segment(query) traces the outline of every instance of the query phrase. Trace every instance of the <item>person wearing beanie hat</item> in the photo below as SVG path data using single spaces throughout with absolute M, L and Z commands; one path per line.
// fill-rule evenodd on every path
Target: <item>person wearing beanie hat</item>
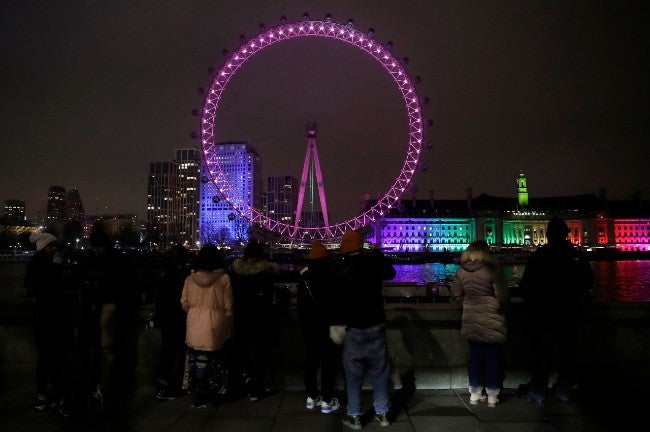
M 311 242 L 308 266 L 301 270 L 296 299 L 298 319 L 301 326 L 304 345 L 304 369 L 303 382 L 305 387 L 306 403 L 306 408 L 310 410 L 320 409 L 322 413 L 327 414 L 337 410 L 340 406 L 338 399 L 334 397 L 337 368 L 339 361 L 339 348 L 329 337 L 332 309 L 337 306 L 333 305 L 334 281 L 334 263 L 326 247 L 318 239 Z M 320 368 L 320 392 L 318 385 L 318 374 Z
M 310 260 L 320 259 L 329 256 L 329 252 L 327 248 L 318 240 L 311 241 L 311 247 L 309 255 Z
M 34 243 L 37 251 L 41 251 L 46 247 L 51 244 L 57 242 L 57 238 L 53 235 L 49 233 L 43 232 L 41 233 L 32 233 L 30 236 L 30 242 Z
M 520 386 L 517 393 L 520 398 L 532 403 L 543 405 L 546 399 L 550 373 L 552 365 L 557 364 L 557 380 L 553 386 L 553 396 L 560 401 L 566 402 L 571 400 L 571 390 L 577 383 L 578 375 L 576 361 L 581 323 L 583 298 L 593 285 L 594 276 L 590 263 L 580 257 L 577 250 L 567 238 L 568 228 L 566 222 L 554 216 L 548 223 L 546 233 L 548 243 L 538 248 L 531 256 L 526 265 L 519 285 L 529 319 L 528 335 L 531 349 L 530 363 L 531 381 Z M 557 356 L 557 363 L 552 360 Z
M 349 230 L 342 235 L 341 246 L 341 251 L 346 254 L 357 252 L 363 248 L 363 239 L 362 235 L 355 231 Z
M 65 389 L 63 371 L 63 362 L 66 343 L 72 336 L 72 324 L 67 318 L 71 316 L 68 305 L 65 300 L 64 286 L 61 266 L 57 258 L 56 244 L 57 240 L 55 236 L 49 233 L 35 233 L 30 236 L 30 240 L 36 245 L 36 251 L 27 266 L 25 277 L 25 286 L 30 294 L 34 297 L 35 316 L 35 338 L 38 357 L 36 368 L 36 399 L 33 406 L 34 410 L 41 411 L 51 407 L 58 406 L 62 410 L 61 404 L 65 396 Z
M 381 426 L 389 426 L 389 383 L 390 367 L 386 339 L 386 315 L 384 310 L 383 281 L 393 279 L 396 273 L 394 267 L 379 249 L 363 250 L 363 237 L 355 231 L 348 231 L 342 236 L 341 249 L 344 254 L 341 267 L 337 272 L 337 307 L 333 309 L 337 315 L 333 320 L 333 324 L 346 326 L 347 330 L 342 340 L 343 348 L 342 359 L 346 377 L 347 407 L 346 414 L 342 420 L 345 425 L 353 429 L 360 429 L 362 412 L 361 395 L 365 375 L 369 373 L 373 388 L 373 402 L 375 413 L 375 418 Z

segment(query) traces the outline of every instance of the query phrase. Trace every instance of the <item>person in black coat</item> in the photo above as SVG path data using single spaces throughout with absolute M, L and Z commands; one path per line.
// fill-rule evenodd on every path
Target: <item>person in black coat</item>
M 159 388 L 156 397 L 160 399 L 173 399 L 180 395 L 183 383 L 186 349 L 185 341 L 186 327 L 186 314 L 183 310 L 180 300 L 184 283 L 190 272 L 188 264 L 190 255 L 189 251 L 181 245 L 174 245 L 167 251 L 161 276 L 156 287 L 154 317 L 154 326 L 160 330 L 161 336 L 161 346 L 158 359 L 158 368 L 157 372 Z
M 103 229 L 97 227 L 92 230 L 89 240 L 91 247 L 90 251 L 82 260 L 80 269 L 82 285 L 82 320 L 79 330 L 79 354 L 82 371 L 81 393 L 86 395 L 86 402 L 91 405 L 101 405 L 107 393 L 125 392 L 134 382 L 132 361 L 133 339 L 129 321 L 132 317 L 133 306 L 129 295 L 134 279 L 134 273 L 130 261 L 114 248 L 112 241 Z
M 311 245 L 308 266 L 301 270 L 297 294 L 297 312 L 302 331 L 305 351 L 304 380 L 306 395 L 306 409 L 312 409 L 320 407 L 321 411 L 326 414 L 337 410 L 340 406 L 338 399 L 334 397 L 335 383 L 339 360 L 339 348 L 329 337 L 329 328 L 332 324 L 331 319 L 332 311 L 335 306 L 333 299 L 335 286 L 334 271 L 334 264 L 330 253 L 320 241 L 314 240 Z M 320 375 L 321 391 L 318 390 L 318 372 L 320 368 Z
M 390 407 L 389 388 L 390 365 L 386 337 L 386 318 L 383 295 L 383 281 L 393 279 L 396 274 L 394 267 L 378 249 L 363 250 L 363 237 L 355 231 L 347 231 L 343 236 L 341 242 L 341 250 L 344 254 L 341 266 L 337 273 L 337 315 L 333 319 L 333 323 L 345 325 L 347 330 L 342 340 L 343 346 L 342 358 L 346 381 L 347 403 L 347 414 L 342 420 L 345 425 L 353 429 L 361 429 L 362 408 L 361 393 L 365 375 L 371 380 L 373 391 L 373 402 L 376 420 L 383 426 L 390 426 L 389 411 Z
M 232 366 L 239 370 L 235 373 L 239 375 L 251 401 L 257 401 L 262 396 L 270 392 L 276 378 L 275 358 L 277 347 L 277 321 L 274 289 L 273 284 L 279 272 L 279 264 L 265 259 L 263 247 L 255 240 L 250 240 L 244 250 L 243 258 L 234 260 L 229 271 L 232 286 L 234 303 L 234 337 L 232 341 Z
M 576 358 L 582 314 L 582 304 L 584 296 L 592 286 L 594 277 L 590 264 L 579 257 L 576 248 L 567 240 L 568 226 L 561 218 L 553 217 L 548 224 L 546 232 L 548 243 L 538 248 L 527 263 L 520 283 L 520 287 L 529 320 L 529 329 L 531 381 L 519 387 L 518 397 L 542 405 L 545 401 L 554 352 L 558 355 L 558 376 L 553 388 L 553 395 L 558 399 L 565 402 L 570 400 L 570 391 L 576 383 Z
M 49 233 L 35 233 L 30 236 L 30 240 L 36 245 L 36 252 L 27 266 L 25 277 L 25 286 L 34 299 L 34 318 L 36 347 L 38 355 L 36 370 L 36 387 L 37 393 L 33 408 L 39 411 L 62 404 L 67 391 L 64 379 L 64 369 L 63 365 L 65 348 L 71 337 L 72 325 L 70 321 L 70 313 L 65 298 L 62 271 L 57 250 L 57 238 Z

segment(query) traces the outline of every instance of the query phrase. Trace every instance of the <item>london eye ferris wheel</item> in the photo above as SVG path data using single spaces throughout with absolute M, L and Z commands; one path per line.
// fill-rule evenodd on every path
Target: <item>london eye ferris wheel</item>
M 311 20 L 306 14 L 300 22 L 287 22 L 283 17 L 280 24 L 268 29 L 262 29 L 260 33 L 242 43 L 239 48 L 227 56 L 221 67 L 215 72 L 210 86 L 207 90 L 201 115 L 200 136 L 203 154 L 208 172 L 223 200 L 251 222 L 287 238 L 302 240 L 339 238 L 346 230 L 356 230 L 372 223 L 381 218 L 392 209 L 409 186 L 417 170 L 424 142 L 424 127 L 422 113 L 422 102 L 415 88 L 417 79 L 410 76 L 405 69 L 403 63 L 394 56 L 390 49 L 390 43 L 383 44 L 374 39 L 372 31 L 362 32 L 355 28 L 351 20 L 345 24 L 335 23 L 329 16 L 322 20 Z M 294 38 L 329 38 L 355 47 L 377 61 L 391 77 L 401 94 L 408 121 L 408 132 L 405 158 L 400 171 L 386 193 L 372 206 L 353 218 L 326 226 L 304 227 L 281 222 L 273 219 L 252 206 L 237 193 L 218 163 L 215 131 L 218 126 L 218 108 L 227 85 L 240 68 L 254 55 L 273 45 Z

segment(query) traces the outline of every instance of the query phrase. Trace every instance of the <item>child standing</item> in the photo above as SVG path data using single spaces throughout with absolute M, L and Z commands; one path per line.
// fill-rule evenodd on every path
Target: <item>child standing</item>
M 213 397 L 226 392 L 228 383 L 223 350 L 224 343 L 232 336 L 233 300 L 230 278 L 224 268 L 224 254 L 212 244 L 206 244 L 201 249 L 192 271 L 186 279 L 182 292 L 181 303 L 183 308 L 187 313 L 186 342 L 188 349 L 190 380 L 190 390 L 194 391 L 196 395 L 192 408 L 205 408 Z
M 507 329 L 503 308 L 510 299 L 502 275 L 498 261 L 490 252 L 488 244 L 481 239 L 471 243 L 461 256 L 461 265 L 452 284 L 451 291 L 453 298 L 463 306 L 461 326 L 461 335 L 468 340 L 470 351 L 468 368 L 470 403 L 476 404 L 484 400 L 483 385 L 487 394 L 488 406 L 493 407 L 497 404 L 503 377 L 503 362 L 502 347 L 506 340 Z

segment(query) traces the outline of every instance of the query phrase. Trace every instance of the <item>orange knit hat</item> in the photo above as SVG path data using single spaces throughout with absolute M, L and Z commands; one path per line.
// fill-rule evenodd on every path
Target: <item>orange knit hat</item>
M 357 251 L 363 248 L 363 237 L 358 232 L 354 231 L 348 231 L 344 233 L 341 242 L 341 251 L 344 253 L 349 253 Z
M 321 242 L 317 240 L 313 240 L 311 243 L 311 249 L 309 255 L 309 259 L 319 259 L 324 258 L 329 255 L 329 251 L 327 249 Z

